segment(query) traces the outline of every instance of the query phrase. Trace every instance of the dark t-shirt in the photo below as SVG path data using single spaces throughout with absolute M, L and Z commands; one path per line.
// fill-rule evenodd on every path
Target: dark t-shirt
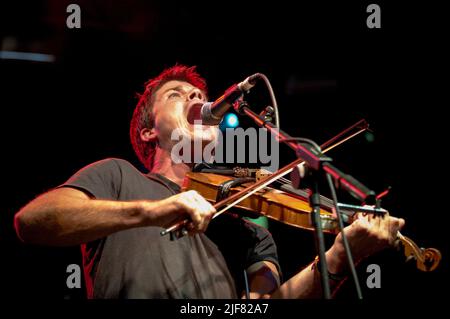
M 161 227 L 140 227 L 117 232 L 101 239 L 81 245 L 88 298 L 237 298 L 244 288 L 244 269 L 259 261 L 267 260 L 279 267 L 275 244 L 269 232 L 260 226 L 232 216 L 221 215 L 210 223 L 207 233 L 193 236 L 184 236 L 172 242 L 168 236 L 160 236 Z M 124 160 L 111 158 L 100 161 L 87 166 L 79 171 L 60 187 L 72 187 L 82 190 L 96 199 L 127 201 L 136 200 L 157 200 L 167 198 L 181 191 L 179 186 L 161 175 L 153 174 L 144 175 L 128 162 Z

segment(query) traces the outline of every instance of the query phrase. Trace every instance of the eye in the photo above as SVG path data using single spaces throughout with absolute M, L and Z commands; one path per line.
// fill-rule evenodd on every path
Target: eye
M 168 96 L 168 98 L 179 97 L 180 95 L 180 93 L 175 91 L 175 92 L 170 93 Z

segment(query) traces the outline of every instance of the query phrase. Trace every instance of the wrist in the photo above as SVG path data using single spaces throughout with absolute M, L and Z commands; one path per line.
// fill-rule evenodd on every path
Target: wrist
M 136 226 L 149 226 L 155 224 L 154 219 L 155 219 L 153 215 L 148 213 L 148 212 L 153 210 L 152 207 L 153 203 L 152 202 L 143 200 L 144 201 L 140 201 L 130 202 L 134 204 L 133 205 L 130 209 L 130 216 L 134 221 L 136 224 Z
M 155 201 L 147 200 L 137 201 L 137 211 L 139 223 L 139 226 L 150 226 L 167 227 L 168 223 L 172 223 L 174 219 L 172 212 L 177 211 L 176 204 L 166 199 Z
M 346 274 L 348 271 L 348 265 L 345 250 L 339 247 L 336 247 L 336 245 L 333 245 L 326 253 L 326 257 L 328 270 L 330 274 Z
M 331 249 L 325 253 L 327 265 L 327 270 L 329 280 L 336 282 L 340 282 L 344 280 L 348 277 L 348 273 L 346 268 L 344 267 L 342 263 L 338 262 L 335 258 L 335 253 Z M 319 257 L 316 256 L 312 264 L 311 268 L 314 272 L 315 269 L 319 274 L 321 273 Z

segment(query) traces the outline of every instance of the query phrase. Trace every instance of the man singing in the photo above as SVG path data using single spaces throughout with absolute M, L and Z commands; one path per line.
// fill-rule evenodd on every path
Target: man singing
M 131 142 L 139 159 L 148 170 L 149 174 L 143 174 L 125 160 L 110 158 L 99 161 L 83 168 L 61 185 L 37 197 L 20 210 L 15 217 L 15 226 L 19 238 L 27 243 L 61 246 L 81 245 L 88 298 L 232 298 L 245 297 L 244 270 L 247 275 L 250 298 L 320 298 L 322 294 L 320 275 L 314 263 L 289 279 L 282 281 L 275 243 L 267 230 L 247 221 L 226 216 L 220 217 L 227 231 L 205 233 L 216 209 L 195 191 L 180 192 L 185 174 L 192 169 L 192 163 L 172 161 L 171 151 L 176 142 L 170 138 L 176 128 L 186 137 L 204 146 L 216 139 L 216 127 L 204 126 L 199 130 L 187 120 L 189 111 L 207 102 L 206 83 L 193 67 L 178 65 L 165 70 L 147 83 L 133 114 L 130 129 Z M 344 229 L 356 261 L 392 245 L 405 221 L 389 216 L 361 216 Z M 340 233 L 331 248 L 326 252 L 328 270 L 332 275 L 331 288 L 336 288 L 347 272 L 347 261 Z M 162 229 L 187 218 L 191 221 L 187 227 L 190 234 L 173 241 L 167 236 L 159 236 Z

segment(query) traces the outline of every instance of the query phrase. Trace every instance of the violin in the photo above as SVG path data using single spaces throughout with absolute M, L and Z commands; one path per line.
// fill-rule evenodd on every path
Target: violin
M 253 217 L 258 216 L 264 216 L 270 219 L 295 227 L 305 230 L 313 231 L 314 227 L 312 223 L 311 213 L 312 209 L 307 198 L 307 192 L 298 192 L 298 194 L 293 194 L 273 188 L 266 187 L 255 193 L 236 204 L 232 208 L 242 211 L 242 215 Z M 188 172 L 185 178 L 183 186 L 183 190 L 195 190 L 211 203 L 215 203 L 222 185 L 234 180 L 233 177 L 209 173 Z M 422 271 L 427 272 L 435 270 L 438 266 L 441 259 L 441 255 L 440 251 L 434 248 L 419 248 L 415 242 L 402 234 L 398 233 L 398 237 L 403 247 L 404 254 L 407 260 L 415 259 L 417 268 Z M 333 211 L 333 204 L 331 200 L 321 195 L 321 208 L 320 213 L 323 231 L 330 234 L 337 234 L 339 231 L 335 214 Z M 356 212 L 340 208 L 340 211 L 347 223 L 351 223 Z M 251 182 L 235 187 L 230 188 L 229 192 L 232 196 L 247 188 Z
M 257 169 L 251 178 L 248 170 L 235 170 L 233 176 L 221 175 L 216 173 L 194 172 L 187 173 L 182 187 L 183 191 L 195 190 L 207 200 L 213 204 L 217 211 L 213 219 L 231 208 L 240 211 L 242 215 L 259 216 L 265 216 L 270 219 L 301 229 L 311 231 L 315 229 L 311 217 L 312 209 L 309 202 L 308 192 L 286 186 L 282 190 L 269 187 L 276 180 L 287 180 L 282 177 L 291 172 L 304 162 L 300 158 L 272 174 Z M 403 251 L 407 260 L 415 259 L 417 268 L 422 271 L 428 272 L 436 269 L 440 263 L 441 257 L 440 251 L 434 248 L 419 248 L 414 241 L 398 232 L 397 237 L 403 247 Z M 335 234 L 339 232 L 333 201 L 321 195 L 320 217 L 323 231 L 327 233 Z M 362 120 L 322 145 L 326 152 L 368 129 L 368 124 Z M 356 215 L 356 210 L 341 208 L 340 212 L 343 218 L 344 222 L 351 223 Z M 185 229 L 184 228 L 190 220 L 184 220 L 162 231 L 162 235 Z M 360 130 L 332 145 L 340 137 L 350 132 L 356 128 Z M 380 208 L 374 208 L 367 211 L 382 213 L 388 213 L 388 211 Z

